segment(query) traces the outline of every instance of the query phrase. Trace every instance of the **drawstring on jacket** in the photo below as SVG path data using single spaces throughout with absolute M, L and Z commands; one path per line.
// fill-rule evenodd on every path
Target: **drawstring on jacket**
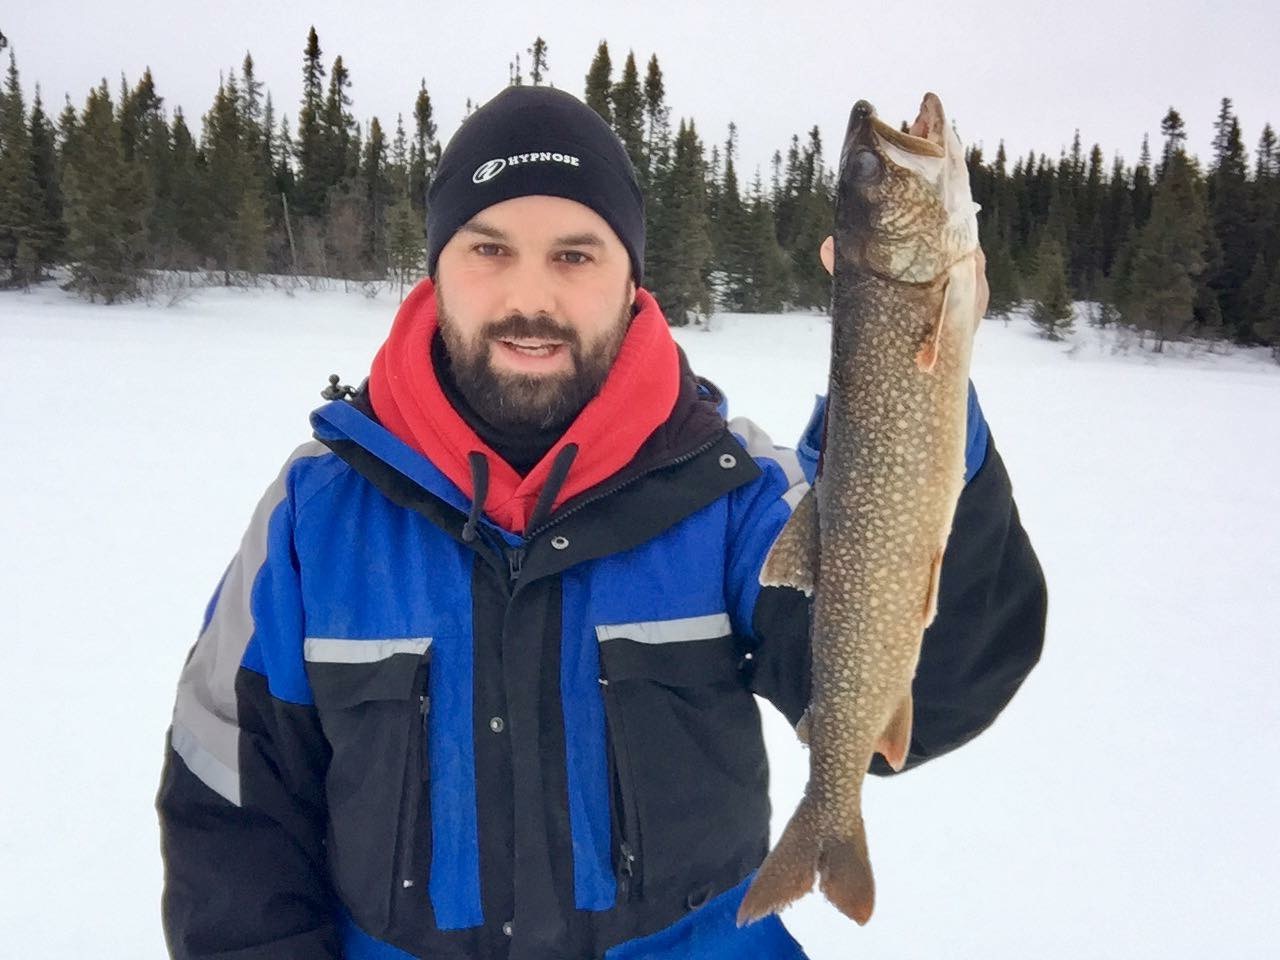
M 578 444 L 568 443 L 558 451 L 536 501 L 525 530 L 526 537 L 540 525 L 549 515 L 556 496 L 562 488 L 578 451 Z M 479 524 L 484 510 L 488 489 L 489 474 L 487 457 L 482 452 L 472 451 L 468 453 L 473 493 L 468 516 L 461 533 L 463 541 L 469 543 L 475 541 L 480 533 Z
M 578 444 L 568 443 L 557 453 L 547 478 L 542 487 L 525 529 L 526 539 L 550 514 L 552 505 L 564 484 L 578 451 Z
M 477 451 L 470 451 L 468 457 L 471 473 L 473 496 L 468 518 L 462 530 L 462 538 L 464 542 L 471 543 L 477 538 L 479 521 L 483 512 L 488 489 L 488 461 L 484 454 Z

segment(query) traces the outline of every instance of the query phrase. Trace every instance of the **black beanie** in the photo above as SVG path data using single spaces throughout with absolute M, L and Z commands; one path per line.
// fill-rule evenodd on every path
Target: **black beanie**
M 501 201 L 528 195 L 550 195 L 580 202 L 598 213 L 613 229 L 629 254 L 634 279 L 638 285 L 643 275 L 645 238 L 644 203 L 632 164 L 620 139 L 597 113 L 569 93 L 546 87 L 510 86 L 466 118 L 445 149 L 427 195 L 427 272 L 434 278 L 440 252 L 455 232 L 478 212 Z

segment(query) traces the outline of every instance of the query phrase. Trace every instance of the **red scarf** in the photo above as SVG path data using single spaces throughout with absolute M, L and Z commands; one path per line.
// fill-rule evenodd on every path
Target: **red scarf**
M 436 378 L 430 355 L 430 344 L 437 327 L 436 297 L 431 280 L 423 280 L 414 288 L 399 309 L 388 338 L 374 359 L 369 382 L 370 398 L 378 418 L 389 431 L 430 460 L 470 498 L 473 494 L 468 452 L 479 451 L 489 460 L 489 485 L 483 511 L 500 526 L 515 533 L 524 533 L 532 510 L 557 453 L 568 443 L 578 444 L 578 451 L 552 509 L 609 477 L 629 463 L 644 442 L 668 418 L 675 405 L 679 384 L 679 364 L 676 346 L 656 300 L 645 290 L 637 289 L 638 311 L 601 389 L 531 472 L 523 478 L 478 437 L 448 402 Z

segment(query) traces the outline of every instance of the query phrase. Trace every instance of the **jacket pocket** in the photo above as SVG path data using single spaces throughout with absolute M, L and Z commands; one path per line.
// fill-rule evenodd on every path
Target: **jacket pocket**
M 329 824 L 327 843 L 330 873 L 335 890 L 359 926 L 375 935 L 385 935 L 392 925 L 393 906 L 400 891 L 426 885 L 421 858 L 417 856 L 428 789 L 427 720 L 429 709 L 430 638 L 380 640 L 307 640 L 307 669 L 319 718 L 332 752 L 326 777 Z
M 616 853 L 620 885 L 631 896 L 677 895 L 681 900 L 708 877 L 725 875 L 726 868 L 750 870 L 768 838 L 767 769 L 757 707 L 743 678 L 743 649 L 730 632 L 727 615 L 597 626 L 620 839 Z

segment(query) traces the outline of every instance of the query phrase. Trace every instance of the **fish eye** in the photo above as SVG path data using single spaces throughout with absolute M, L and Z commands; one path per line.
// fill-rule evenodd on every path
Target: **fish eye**
M 864 148 L 856 151 L 851 159 L 851 173 L 854 181 L 860 184 L 872 184 L 877 182 L 882 178 L 884 171 L 884 165 L 878 154 L 872 150 Z

